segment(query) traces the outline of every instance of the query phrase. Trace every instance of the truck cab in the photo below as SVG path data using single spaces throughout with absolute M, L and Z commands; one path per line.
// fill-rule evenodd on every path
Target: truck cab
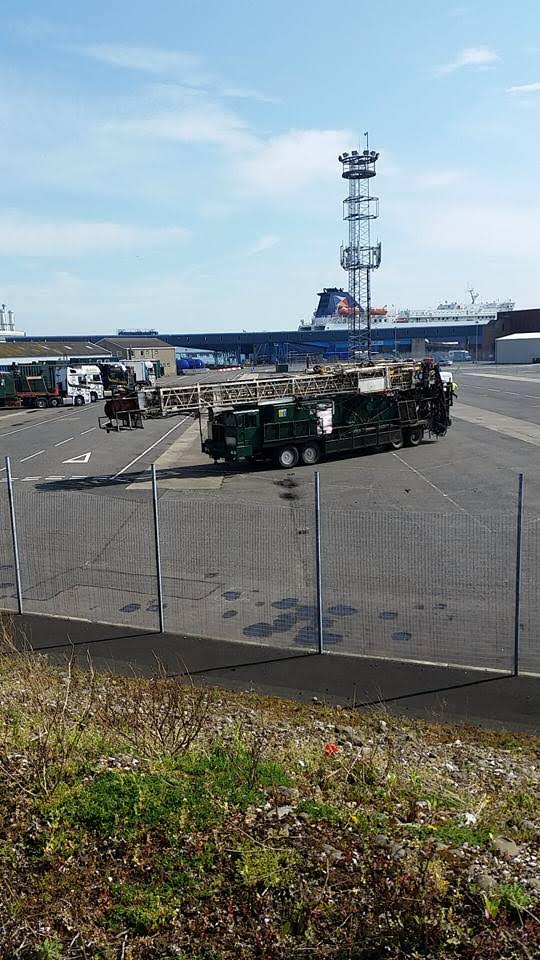
M 103 398 L 104 392 L 101 374 L 99 367 L 92 365 L 82 365 L 80 366 L 67 366 L 57 367 L 55 373 L 55 382 L 60 391 L 64 405 L 81 405 L 87 403 L 92 403 Z

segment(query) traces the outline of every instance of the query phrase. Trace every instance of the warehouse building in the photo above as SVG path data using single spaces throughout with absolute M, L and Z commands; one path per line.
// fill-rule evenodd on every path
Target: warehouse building
M 92 364 L 101 361 L 105 361 L 111 359 L 111 351 L 93 342 L 85 342 L 77 340 L 72 342 L 56 341 L 47 342 L 41 341 L 20 340 L 16 341 L 0 341 L 0 365 L 4 367 L 13 363 L 38 363 L 46 361 L 61 362 L 73 364 L 80 363 Z
M 99 339 L 98 344 L 110 351 L 120 360 L 157 360 L 163 368 L 163 375 L 167 376 L 176 375 L 176 351 L 174 346 L 157 337 L 131 337 L 120 336 Z
M 495 354 L 495 343 L 498 338 L 503 338 L 513 334 L 519 334 L 523 333 L 540 335 L 540 308 L 498 312 L 496 320 L 489 323 L 484 328 L 482 348 L 485 358 L 493 358 Z
M 496 339 L 495 344 L 495 361 L 499 364 L 523 364 L 540 363 L 540 332 L 536 333 L 516 333 Z

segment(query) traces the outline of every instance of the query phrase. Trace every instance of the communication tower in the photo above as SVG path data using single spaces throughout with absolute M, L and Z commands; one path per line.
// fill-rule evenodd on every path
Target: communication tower
M 368 136 L 366 132 L 366 148 L 362 151 L 354 150 L 350 153 L 342 153 L 338 158 L 342 166 L 342 177 L 349 183 L 349 193 L 343 204 L 343 219 L 349 223 L 348 245 L 341 245 L 341 265 L 348 273 L 348 283 L 349 303 L 346 309 L 349 323 L 348 346 L 349 357 L 353 359 L 363 349 L 371 356 L 371 271 L 379 267 L 381 262 L 381 243 L 371 244 L 371 221 L 379 216 L 379 198 L 370 195 L 370 182 L 376 175 L 375 165 L 380 153 L 369 149 Z

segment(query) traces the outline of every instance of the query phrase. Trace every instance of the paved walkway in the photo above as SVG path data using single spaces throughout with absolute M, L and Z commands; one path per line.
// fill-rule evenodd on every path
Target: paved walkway
M 487 672 L 436 667 L 331 654 L 322 656 L 263 645 L 206 640 L 167 633 L 162 635 L 91 622 L 25 615 L 15 618 L 18 637 L 27 639 L 35 649 L 45 651 L 55 661 L 64 658 L 72 647 L 83 664 L 89 652 L 97 669 L 125 671 L 129 668 L 146 675 L 155 673 L 157 655 L 171 674 L 188 673 L 195 679 L 232 689 L 247 690 L 310 702 L 316 697 L 319 701 L 360 708 L 380 705 L 395 712 L 443 722 L 473 723 L 482 726 L 540 733 L 540 678 L 493 675 Z

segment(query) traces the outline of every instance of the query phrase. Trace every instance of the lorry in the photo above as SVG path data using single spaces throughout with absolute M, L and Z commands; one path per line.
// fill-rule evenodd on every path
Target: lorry
M 128 369 L 131 373 L 136 386 L 153 386 L 156 382 L 156 371 L 154 363 L 149 360 L 130 360 L 127 365 Z
M 63 405 L 81 405 L 96 402 L 104 397 L 104 391 L 101 373 L 97 365 L 84 364 L 79 366 L 73 365 L 54 365 L 54 388 L 61 397 Z
M 79 405 L 95 402 L 104 397 L 103 383 L 99 366 L 90 364 L 72 365 L 66 363 L 45 362 L 41 363 L 20 364 L 14 363 L 9 368 L 15 380 L 17 393 L 28 392 L 26 384 L 32 384 L 31 391 L 35 401 L 40 394 L 40 402 L 35 402 L 30 405 L 39 406 Z
M 23 406 L 40 408 L 60 405 L 60 400 L 56 395 L 49 392 L 47 384 L 43 376 L 39 373 L 28 374 L 19 372 L 0 370 L 0 407 L 19 407 Z
M 140 391 L 132 396 L 107 402 L 99 426 L 108 431 L 143 425 L 144 418 L 189 413 L 200 418 L 201 450 L 216 462 L 271 461 L 283 469 L 291 469 L 299 463 L 313 465 L 326 456 L 370 448 L 418 446 L 426 433 L 436 437 L 443 437 L 451 424 L 452 385 L 443 381 L 437 364 L 426 358 L 422 361 L 372 362 L 348 366 L 320 367 L 299 376 L 273 377 L 168 387 Z M 203 433 L 201 415 L 207 413 L 206 437 Z
M 465 349 L 456 349 L 448 351 L 448 356 L 451 361 L 455 363 L 472 362 L 472 357 L 469 351 Z

